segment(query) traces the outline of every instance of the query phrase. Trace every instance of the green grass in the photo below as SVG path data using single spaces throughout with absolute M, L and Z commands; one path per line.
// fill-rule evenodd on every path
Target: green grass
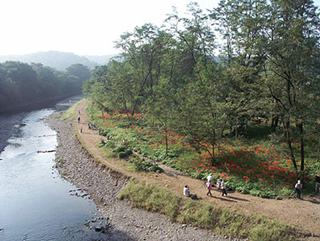
M 174 194 L 167 191 L 156 186 L 150 185 L 140 184 L 131 180 L 124 189 L 120 192 L 118 196 L 121 200 L 126 199 L 130 200 L 133 206 L 138 208 L 142 208 L 147 210 L 164 214 L 168 216 L 173 220 L 175 220 L 177 216 L 179 209 L 181 200 L 174 195 Z
M 202 228 L 209 229 L 216 233 L 236 238 L 247 238 L 252 241 L 276 241 L 283 240 L 290 241 L 297 240 L 297 237 L 300 235 L 298 231 L 291 227 L 262 216 L 249 216 L 236 212 L 232 212 L 226 209 L 214 206 L 204 201 L 187 199 L 179 197 L 166 189 L 160 187 L 131 180 L 121 191 L 117 197 L 122 200 L 124 199 L 129 200 L 134 207 L 146 209 L 146 210 L 167 215 L 173 221 L 188 224 Z

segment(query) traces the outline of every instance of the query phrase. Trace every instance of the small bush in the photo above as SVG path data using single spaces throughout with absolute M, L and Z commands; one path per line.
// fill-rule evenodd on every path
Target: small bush
M 291 196 L 292 192 L 293 194 L 293 190 L 288 188 L 284 188 L 286 187 L 282 188 L 279 192 L 279 195 L 284 197 L 288 197 Z
M 125 146 L 120 146 L 116 147 L 114 150 L 113 148 L 113 153 L 117 153 L 119 158 L 124 159 L 122 158 L 126 158 L 133 154 L 132 150 L 128 148 Z
M 115 153 L 126 152 L 127 148 L 124 146 L 120 146 L 116 147 L 113 151 Z
M 107 129 L 99 128 L 99 132 L 98 130 L 100 136 L 101 135 L 107 137 L 108 136 L 110 131 L 108 130 L 110 129 Z
M 150 162 L 138 159 L 133 159 L 131 162 L 133 163 L 136 171 L 153 172 L 163 173 L 163 169 L 156 164 L 150 163 Z
M 129 156 L 133 154 L 132 150 L 131 149 L 127 149 L 125 152 L 127 156 Z
M 129 157 L 128 156 L 126 152 L 119 152 L 118 155 L 119 158 L 122 159 Z

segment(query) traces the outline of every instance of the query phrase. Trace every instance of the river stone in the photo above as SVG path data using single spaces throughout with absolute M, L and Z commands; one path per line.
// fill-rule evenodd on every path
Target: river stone
M 98 226 L 96 226 L 95 229 L 96 232 L 101 232 L 102 231 L 102 227 Z

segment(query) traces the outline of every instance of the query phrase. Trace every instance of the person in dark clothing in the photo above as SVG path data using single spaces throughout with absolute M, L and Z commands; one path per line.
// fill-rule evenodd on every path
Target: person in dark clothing
M 297 197 L 297 198 L 301 199 L 302 185 L 300 180 L 299 179 L 295 185 L 295 190 Z
M 227 196 L 227 193 L 225 184 L 223 180 L 221 182 L 221 189 L 220 187 L 222 194 L 222 196 Z

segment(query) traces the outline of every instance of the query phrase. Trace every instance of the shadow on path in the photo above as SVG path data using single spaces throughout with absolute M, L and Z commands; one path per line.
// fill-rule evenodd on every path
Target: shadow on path
M 217 199 L 228 202 L 238 202 L 234 200 L 227 199 L 225 199 L 229 197 L 223 198 L 225 197 L 222 197 L 212 196 L 211 198 Z
M 242 198 L 231 196 L 227 196 L 227 198 L 234 199 L 235 200 L 249 202 L 249 200 Z

